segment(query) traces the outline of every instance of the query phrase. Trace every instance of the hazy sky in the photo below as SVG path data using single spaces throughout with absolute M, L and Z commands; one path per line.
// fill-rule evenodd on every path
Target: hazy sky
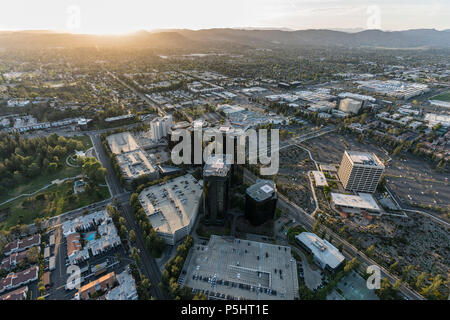
M 314 28 L 351 28 L 397 30 L 421 28 L 450 29 L 450 0 L 444 0 L 279 0 L 74 0 L 0 0 L 0 30 L 47 29 L 85 33 L 121 33 L 144 29 L 181 28 L 198 29 L 219 27 L 251 27 L 305 29 Z

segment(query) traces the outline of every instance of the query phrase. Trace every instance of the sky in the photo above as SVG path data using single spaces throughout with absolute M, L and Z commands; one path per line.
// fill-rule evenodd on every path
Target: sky
M 245 28 L 251 27 L 264 28 L 317 29 L 368 29 L 399 30 L 423 28 L 450 29 L 450 0 L 288 0 L 0 0 L 0 30 L 53 30 L 80 33 L 111 34 L 121 34 L 141 30 L 166 29 Z

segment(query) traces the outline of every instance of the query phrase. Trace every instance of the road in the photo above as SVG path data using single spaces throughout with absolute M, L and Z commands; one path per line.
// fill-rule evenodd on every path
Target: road
M 397 277 L 391 274 L 384 268 L 378 264 L 345 240 L 328 228 L 323 226 L 322 230 L 325 230 L 327 234 L 333 238 L 334 244 L 337 247 L 341 245 L 343 249 L 342 252 L 348 261 L 354 257 L 357 257 L 360 262 L 360 268 L 365 271 L 368 266 L 372 265 L 376 265 L 380 268 L 381 276 L 387 278 L 392 284 L 399 279 Z M 280 194 L 279 193 L 278 206 L 283 209 L 293 218 L 307 230 L 312 232 L 315 221 L 315 219 L 304 211 L 304 210 L 294 203 L 290 202 L 287 198 Z M 406 297 L 411 300 L 423 300 L 424 298 L 419 294 L 403 284 L 402 285 L 399 290 Z M 248 170 L 244 168 L 244 179 L 253 183 L 256 182 L 256 176 Z
M 115 80 L 127 88 L 132 91 L 151 106 L 152 107 L 158 110 L 158 115 L 161 116 L 165 116 L 166 114 L 164 110 L 158 105 L 155 103 L 144 94 L 132 86 L 129 85 L 119 78 L 114 74 L 108 70 L 104 70 L 108 73 L 107 74 L 114 78 Z
M 130 194 L 125 191 L 120 184 L 119 180 L 115 174 L 112 168 L 111 162 L 103 147 L 99 134 L 90 135 L 98 159 L 107 170 L 106 180 L 111 192 L 112 197 L 117 199 L 121 206 L 127 226 L 128 230 L 134 230 L 137 236 L 136 247 L 140 252 L 141 264 L 141 269 L 152 285 L 151 288 L 151 292 L 152 296 L 158 299 L 169 299 L 168 295 L 160 289 L 158 285 L 161 280 L 161 273 L 155 260 L 147 250 L 144 242 L 142 233 L 132 213 L 132 210 L 129 204 Z

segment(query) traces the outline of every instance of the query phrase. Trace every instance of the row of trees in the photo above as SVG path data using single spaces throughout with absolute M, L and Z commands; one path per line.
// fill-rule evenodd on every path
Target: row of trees
M 141 229 L 147 250 L 149 250 L 153 257 L 160 257 L 165 247 L 165 243 L 162 239 L 158 237 L 155 230 L 151 224 L 146 214 L 139 201 L 137 193 L 133 193 L 130 198 L 130 205 L 133 211 L 134 216 L 139 225 Z

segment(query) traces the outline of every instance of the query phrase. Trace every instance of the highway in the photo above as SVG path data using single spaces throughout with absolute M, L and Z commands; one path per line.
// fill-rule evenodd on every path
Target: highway
M 327 234 L 333 238 L 334 244 L 336 246 L 342 245 L 342 252 L 346 258 L 349 260 L 357 256 L 360 263 L 360 268 L 365 271 L 369 265 L 376 265 L 380 268 L 381 276 L 387 278 L 392 284 L 399 279 L 397 277 L 391 274 L 384 268 L 378 264 L 345 240 L 328 228 L 322 225 L 322 230 L 325 230 Z M 293 218 L 307 230 L 311 232 L 315 223 L 315 219 L 304 211 L 302 208 L 288 200 L 285 196 L 278 194 L 278 205 L 282 208 Z M 410 300 L 425 300 L 422 296 L 403 284 L 400 288 L 400 292 Z M 244 168 L 244 181 L 256 182 L 256 176 L 248 170 Z

